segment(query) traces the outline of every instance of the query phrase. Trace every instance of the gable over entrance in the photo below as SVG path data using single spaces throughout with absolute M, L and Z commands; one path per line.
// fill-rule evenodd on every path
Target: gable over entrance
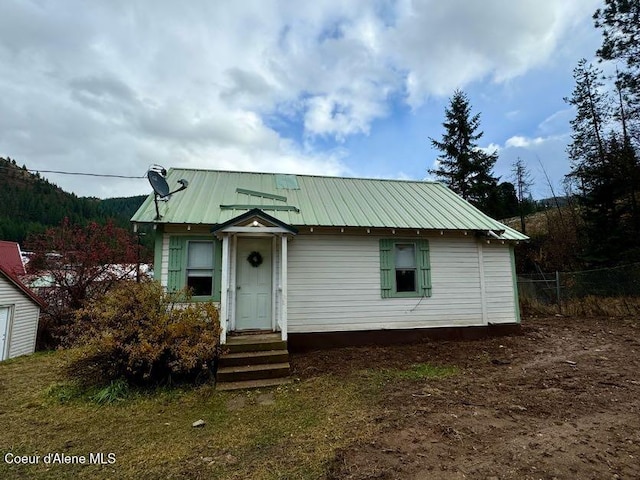
M 257 208 L 254 208 L 228 221 L 213 227 L 211 231 L 222 243 L 221 256 L 221 285 L 220 314 L 222 331 L 221 340 L 225 344 L 227 333 L 246 330 L 281 332 L 282 339 L 286 340 L 287 309 L 286 305 L 287 277 L 287 243 L 290 237 L 297 234 L 297 229 L 279 220 Z
M 273 234 L 297 234 L 298 230 L 268 214 L 258 208 L 253 208 L 245 213 L 216 226 L 211 231 L 212 233 L 218 235 L 222 233 Z

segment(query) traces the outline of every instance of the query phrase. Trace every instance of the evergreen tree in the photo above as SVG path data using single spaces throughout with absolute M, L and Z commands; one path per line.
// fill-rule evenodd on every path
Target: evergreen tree
M 576 83 L 571 99 L 564 99 L 576 108 L 576 116 L 571 122 L 573 132 L 568 151 L 572 166 L 571 176 L 577 181 L 583 222 L 587 261 L 598 264 L 615 263 L 623 258 L 629 260 L 640 252 L 632 253 L 638 249 L 638 215 L 636 203 L 636 183 L 640 175 L 637 158 L 627 133 L 627 115 L 624 98 L 617 83 L 617 102 L 606 93 L 601 70 L 587 64 L 583 58 L 573 72 Z M 608 135 L 604 134 L 605 129 L 609 130 Z
M 509 182 L 502 182 L 490 191 L 487 202 L 489 206 L 487 209 L 487 213 L 491 216 L 498 219 L 505 219 L 514 216 L 518 213 L 518 203 L 515 186 Z
M 0 157 L 0 176 L 2 187 L 0 191 L 0 240 L 23 242 L 29 234 L 36 234 L 44 231 L 46 227 L 60 224 L 64 218 L 68 218 L 75 224 L 86 224 L 92 221 L 104 224 L 110 219 L 118 226 L 126 229 L 130 228 L 129 220 L 147 196 L 103 200 L 81 197 L 65 192 L 39 175 L 30 173 L 25 166 L 19 167 L 13 159 Z M 144 240 L 146 245 L 153 241 L 150 236 Z
M 518 206 L 518 213 L 520 217 L 521 227 L 522 233 L 526 234 L 526 227 L 525 216 L 533 210 L 532 206 L 534 202 L 531 200 L 530 187 L 532 186 L 533 182 L 531 174 L 523 160 L 518 157 L 512 166 L 512 171 Z
M 576 108 L 576 117 L 570 122 L 573 132 L 571 136 L 572 141 L 568 148 L 568 152 L 573 168 L 573 174 L 579 179 L 581 188 L 588 188 L 593 181 L 598 181 L 597 175 L 592 176 L 592 170 L 605 164 L 605 148 L 603 134 L 604 128 L 611 118 L 610 103 L 608 96 L 603 90 L 602 70 L 596 68 L 583 58 L 578 62 L 578 66 L 574 70 L 573 75 L 576 83 L 571 97 L 563 100 Z
M 597 54 L 602 60 L 622 61 L 624 70 L 617 73 L 616 86 L 619 92 L 623 94 L 629 107 L 629 132 L 636 142 L 636 147 L 640 141 L 640 4 L 639 0 L 605 0 L 604 8 L 597 9 L 594 15 L 595 27 L 602 29 L 603 37 L 602 46 L 598 49 Z
M 601 246 L 607 243 L 607 237 L 615 226 L 615 199 L 612 186 L 612 171 L 610 162 L 611 158 L 607 153 L 603 128 L 611 121 L 610 99 L 604 89 L 604 84 L 601 70 L 581 59 L 574 71 L 575 86 L 571 98 L 565 98 L 566 102 L 575 107 L 576 113 L 575 118 L 570 122 L 573 132 L 571 136 L 572 142 L 567 148 L 572 170 L 570 175 L 577 183 L 584 227 L 583 233 L 588 261 L 602 264 L 605 260 Z
M 460 90 L 456 90 L 450 100 L 449 107 L 445 109 L 445 120 L 443 124 L 445 131 L 440 141 L 430 138 L 433 147 L 441 151 L 442 155 L 437 158 L 437 167 L 427 171 L 434 175 L 454 191 L 483 211 L 491 215 L 496 215 L 494 202 L 497 195 L 497 180 L 492 173 L 493 167 L 497 159 L 497 153 L 488 154 L 479 148 L 477 143 L 484 133 L 479 131 L 480 123 L 480 113 L 472 115 L 470 103 L 466 94 Z

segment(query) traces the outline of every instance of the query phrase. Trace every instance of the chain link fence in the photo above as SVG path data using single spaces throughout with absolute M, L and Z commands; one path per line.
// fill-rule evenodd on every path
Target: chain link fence
M 640 263 L 618 267 L 571 272 L 560 272 L 529 274 L 518 274 L 518 285 L 520 297 L 534 299 L 543 303 L 560 303 L 564 300 L 581 298 L 587 296 L 613 297 L 628 296 L 640 296 Z
M 574 312 L 583 313 L 587 306 L 600 314 L 608 314 L 607 305 L 611 306 L 612 314 L 636 312 L 635 305 L 640 305 L 640 263 L 617 267 L 571 272 L 557 272 L 530 274 L 521 274 L 517 275 L 520 303 L 524 310 L 531 310 L 533 306 L 545 309 L 555 308 L 558 313 L 570 313 Z M 634 308 L 629 307 L 634 304 Z

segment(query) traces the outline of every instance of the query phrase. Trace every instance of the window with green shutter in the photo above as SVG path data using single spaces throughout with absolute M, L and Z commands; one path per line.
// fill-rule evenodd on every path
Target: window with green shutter
M 429 242 L 424 239 L 381 239 L 379 243 L 380 255 L 381 289 L 381 298 L 422 297 L 431 295 L 431 282 L 429 252 Z
M 221 280 L 221 260 L 222 250 L 220 241 L 210 237 L 171 236 L 169 242 L 169 253 L 167 286 L 169 291 L 177 291 L 186 287 L 190 289 L 194 300 L 220 300 Z

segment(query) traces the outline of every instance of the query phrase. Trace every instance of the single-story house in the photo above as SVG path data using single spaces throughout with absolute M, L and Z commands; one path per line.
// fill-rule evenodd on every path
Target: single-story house
M 17 243 L 2 241 L 0 247 L 0 361 L 21 355 L 33 353 L 35 349 L 40 311 L 44 306 L 41 300 L 27 287 L 23 284 L 18 275 L 24 272 L 20 251 Z
M 153 224 L 156 230 L 154 276 L 169 290 L 191 288 L 194 300 L 211 300 L 219 304 L 223 344 L 231 332 L 272 331 L 290 343 L 311 341 L 313 337 L 332 342 L 357 334 L 415 335 L 424 329 L 486 328 L 491 325 L 516 325 L 520 322 L 513 245 L 528 238 L 482 213 L 439 182 L 408 181 L 184 169 L 171 169 L 165 178 L 170 186 L 186 179 L 189 188 L 155 203 L 152 193 L 131 219 L 134 224 Z

